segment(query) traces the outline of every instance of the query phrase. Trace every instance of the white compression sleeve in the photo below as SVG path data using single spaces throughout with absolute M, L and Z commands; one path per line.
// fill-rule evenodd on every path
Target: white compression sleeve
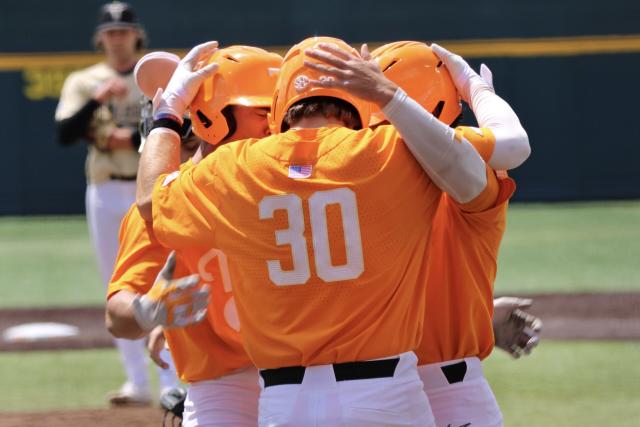
M 471 144 L 464 140 L 460 142 L 456 140 L 454 130 L 441 122 L 406 94 L 402 89 L 398 88 L 392 99 L 382 110 L 387 119 L 399 132 L 410 151 L 434 183 L 459 203 L 465 203 L 471 201 L 483 191 L 487 183 L 485 163 Z
M 515 168 L 524 162 L 528 157 L 531 151 L 527 134 L 516 115 L 507 102 L 494 93 L 493 89 L 479 76 L 474 76 L 469 81 L 470 104 L 480 127 L 490 128 L 495 137 L 495 144 L 494 151 L 488 163 L 494 170 L 507 170 Z

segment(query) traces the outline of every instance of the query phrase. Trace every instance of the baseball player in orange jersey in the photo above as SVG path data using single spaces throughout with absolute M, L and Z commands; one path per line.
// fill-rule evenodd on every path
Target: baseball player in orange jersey
M 258 376 L 243 348 L 238 331 L 237 317 L 231 296 L 225 259 L 216 250 L 193 248 L 178 251 L 175 277 L 185 276 L 190 272 L 197 272 L 211 289 L 212 297 L 206 321 L 181 328 L 175 328 L 169 323 L 171 316 L 167 315 L 165 334 L 181 379 L 189 384 L 182 426 L 255 426 L 257 422 L 258 396 Z M 191 107 L 195 133 L 209 143 L 193 159 L 182 166 L 183 171 L 217 147 L 239 138 L 268 136 L 267 114 L 282 58 L 276 54 L 248 46 L 233 46 L 215 52 L 210 59 L 219 65 L 217 72 L 207 78 Z M 146 297 L 161 285 L 171 290 L 167 276 L 151 287 L 170 251 L 156 240 L 150 223 L 143 220 L 134 205 L 123 221 L 121 232 L 121 247 L 114 275 L 109 288 L 109 308 L 113 313 L 120 312 L 114 321 L 121 325 L 110 325 L 114 333 L 144 333 L 158 323 L 145 321 L 144 309 L 140 314 L 136 308 L 136 297 L 144 308 Z M 188 316 L 184 323 L 199 321 L 197 302 L 193 305 L 182 297 L 181 303 L 191 307 L 184 311 Z M 165 312 L 172 313 L 172 292 L 167 291 L 159 300 L 165 300 Z M 215 94 L 209 89 L 214 80 L 217 88 Z M 176 291 L 184 292 L 185 286 L 175 286 Z M 200 296 L 194 287 L 194 300 Z
M 484 211 L 467 212 L 447 195 L 443 194 L 434 219 L 428 258 L 425 324 L 422 341 L 418 347 L 419 371 L 438 427 L 471 425 L 502 426 L 502 417 L 494 396 L 482 372 L 480 361 L 490 353 L 494 345 L 492 324 L 493 304 L 493 289 L 499 245 L 505 228 L 507 203 L 516 188 L 514 182 L 503 173 L 496 173 L 500 188 L 499 194 L 493 205 Z M 475 112 L 481 128 L 460 127 L 456 129 L 457 138 L 470 142 L 491 166 L 503 169 L 515 168 L 528 157 L 530 150 L 527 136 L 511 108 L 493 92 L 492 85 L 473 72 L 463 59 L 434 44 L 437 57 L 427 45 L 417 42 L 396 42 L 381 47 L 372 53 L 388 77 L 401 86 L 424 107 L 432 111 L 437 108 L 442 121 L 450 125 L 461 111 L 455 99 L 459 91 Z M 537 339 L 525 331 L 525 325 L 534 333 L 535 325 L 522 322 L 523 342 L 513 342 L 515 346 L 528 352 Z M 443 63 L 452 73 L 453 81 L 440 69 Z
M 185 106 L 190 103 L 206 73 L 215 71 L 215 64 L 201 72 L 189 72 L 198 61 L 187 62 L 173 76 L 158 107 L 159 119 L 176 121 L 164 131 L 150 135 L 141 161 L 137 203 L 143 216 L 153 216 L 154 233 L 161 243 L 178 249 L 193 246 L 212 246 L 226 253 L 245 348 L 260 372 L 262 389 L 259 413 L 259 425 L 433 426 L 433 418 L 416 369 L 415 349 L 423 332 L 425 257 L 431 224 L 443 188 L 469 211 L 483 210 L 495 203 L 499 184 L 470 144 L 455 139 L 454 131 L 419 106 L 379 71 L 363 45 L 364 58 L 342 41 L 329 38 L 311 38 L 293 47 L 286 56 L 279 77 L 270 118 L 273 136 L 260 140 L 237 141 L 222 147 L 191 169 L 166 175 L 178 167 L 176 129 Z M 369 121 L 368 101 L 378 104 L 394 126 L 366 129 Z M 216 46 L 212 42 L 195 48 L 194 57 Z

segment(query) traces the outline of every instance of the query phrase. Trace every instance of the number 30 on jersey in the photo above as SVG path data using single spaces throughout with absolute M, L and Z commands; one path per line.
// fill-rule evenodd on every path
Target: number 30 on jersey
M 346 187 L 332 190 L 315 192 L 308 200 L 315 267 L 318 275 L 325 283 L 355 279 L 364 272 L 364 264 L 359 220 L 355 193 Z M 294 194 L 286 194 L 264 197 L 259 204 L 259 219 L 272 219 L 275 211 L 286 210 L 288 216 L 289 228 L 275 231 L 276 245 L 290 245 L 292 253 L 293 269 L 284 271 L 279 260 L 268 260 L 267 264 L 270 281 L 279 286 L 302 285 L 308 281 L 311 275 L 306 239 L 304 235 L 305 227 L 303 204 L 302 198 Z M 327 205 L 336 205 L 340 207 L 345 240 L 346 264 L 337 266 L 332 265 L 331 259 L 326 211 Z

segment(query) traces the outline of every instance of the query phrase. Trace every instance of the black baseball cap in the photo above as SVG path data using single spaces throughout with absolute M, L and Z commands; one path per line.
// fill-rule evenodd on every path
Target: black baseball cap
M 114 29 L 129 28 L 142 29 L 135 12 L 132 7 L 128 3 L 117 1 L 113 1 L 102 6 L 100 12 L 98 25 L 95 32 L 99 32 Z

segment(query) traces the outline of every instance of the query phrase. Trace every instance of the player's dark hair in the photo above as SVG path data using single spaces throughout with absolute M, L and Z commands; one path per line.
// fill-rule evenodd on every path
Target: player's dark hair
M 228 105 L 222 109 L 221 112 L 225 119 L 229 130 L 222 140 L 224 140 L 231 136 L 236 132 L 237 128 L 237 121 L 233 113 L 234 109 L 233 110 L 234 105 Z
M 288 130 L 292 124 L 304 118 L 320 115 L 326 118 L 334 118 L 344 122 L 346 127 L 356 130 L 362 128 L 362 123 L 358 112 L 354 106 L 347 102 L 338 98 L 322 96 L 305 98 L 292 105 L 285 114 L 281 128 L 282 132 Z

